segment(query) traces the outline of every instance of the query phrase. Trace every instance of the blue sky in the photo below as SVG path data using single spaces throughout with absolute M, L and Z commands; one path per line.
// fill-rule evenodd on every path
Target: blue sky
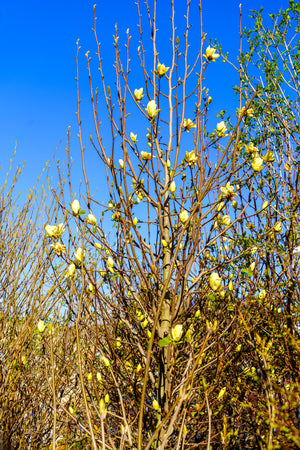
M 95 59 L 95 44 L 92 30 L 93 24 L 93 0 L 55 0 L 43 2 L 35 0 L 22 1 L 16 0 L 14 2 L 2 1 L 0 5 L 0 51 L 2 63 L 0 73 L 0 106 L 1 165 L 0 178 L 1 182 L 17 140 L 17 151 L 16 162 L 26 162 L 26 168 L 19 187 L 25 192 L 32 186 L 47 160 L 51 158 L 56 147 L 61 143 L 56 157 L 63 160 L 67 129 L 71 125 L 72 138 L 71 149 L 74 160 L 74 174 L 80 179 L 80 164 L 77 138 L 76 111 L 77 107 L 75 74 L 76 40 L 80 39 L 81 51 L 80 74 L 81 83 L 82 117 L 87 148 L 89 146 L 88 137 L 93 131 L 90 113 L 90 101 L 86 68 L 85 52 L 90 49 L 92 58 Z M 125 42 L 125 32 L 128 27 L 132 35 L 131 45 L 132 51 L 138 47 L 136 0 L 116 0 L 112 2 L 98 0 L 96 9 L 98 20 L 98 36 L 102 44 L 103 58 L 108 77 L 112 76 L 113 52 L 113 36 L 116 22 L 119 27 L 120 41 Z M 233 57 L 238 54 L 239 40 L 239 1 L 203 0 L 203 20 L 207 38 L 216 38 Z M 220 60 L 216 64 L 209 80 L 213 94 L 218 100 L 216 108 L 227 109 L 232 97 L 231 88 L 234 83 L 234 73 L 224 67 Z M 166 0 L 158 0 L 161 54 L 168 58 L 170 2 Z M 247 0 L 242 3 L 244 25 L 250 25 L 248 15 L 251 8 L 256 9 L 263 5 L 265 14 L 278 11 L 280 7 L 287 7 L 287 1 L 279 0 Z M 191 47 L 197 38 L 197 1 L 191 0 L 191 22 L 195 24 L 191 31 Z M 185 0 L 175 0 L 176 17 L 179 27 L 185 12 Z M 99 177 L 99 171 L 94 165 L 89 174 L 94 178 Z M 101 84 L 95 69 L 94 86 Z

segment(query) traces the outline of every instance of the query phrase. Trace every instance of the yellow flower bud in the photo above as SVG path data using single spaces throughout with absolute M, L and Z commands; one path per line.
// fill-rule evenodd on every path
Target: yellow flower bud
M 217 399 L 220 400 L 224 395 L 226 391 L 226 387 L 225 387 L 221 389 L 218 395 Z
M 228 287 L 229 291 L 233 291 L 234 287 L 232 282 L 231 279 L 228 285 Z
M 104 402 L 108 404 L 109 402 L 109 394 L 106 394 L 104 400 L 106 401 Z
M 100 419 L 103 420 L 106 418 L 107 410 L 106 406 L 105 401 L 102 397 L 99 402 L 99 407 Z
M 265 290 L 261 290 L 258 295 L 259 300 L 264 300 L 267 294 Z
M 133 143 L 136 144 L 137 142 L 137 134 L 134 134 L 132 131 L 130 134 L 130 138 Z
M 215 272 L 213 272 L 210 276 L 209 282 L 211 287 L 213 291 L 216 291 L 220 289 L 221 285 L 221 279 L 217 273 Z
M 143 93 L 143 88 L 139 88 L 141 89 L 136 89 L 134 90 L 134 94 L 136 101 L 140 101 L 143 97 L 144 96 Z
M 148 324 L 148 320 L 146 319 L 141 322 L 141 326 L 144 330 L 146 328 Z
M 163 247 L 167 247 L 168 245 L 167 241 L 163 239 L 162 238 L 161 244 L 162 242 Z
M 254 271 L 255 267 L 255 262 L 252 262 L 249 267 L 249 269 L 252 273 Z
M 157 411 L 161 408 L 160 407 L 158 402 L 155 398 L 152 403 L 153 408 L 156 412 Z
M 189 215 L 187 211 L 185 210 L 184 210 L 179 214 L 179 218 L 180 220 L 183 224 L 187 222 L 189 218 Z
M 280 233 L 282 232 L 282 225 L 280 221 L 279 221 L 275 224 L 274 228 L 275 232 Z
M 104 356 L 101 357 L 102 361 L 106 367 L 110 367 L 111 365 L 111 364 L 108 358 Z
M 170 185 L 170 190 L 171 194 L 175 194 L 177 188 L 176 185 L 175 181 L 173 180 Z
M 97 225 L 97 221 L 96 217 L 92 214 L 89 214 L 88 217 L 88 223 L 93 226 L 96 226 Z
M 113 257 L 109 257 L 107 260 L 107 264 L 108 268 L 113 268 L 114 266 L 114 262 L 112 258 Z
M 75 273 L 76 267 L 74 263 L 71 263 L 68 268 L 66 273 L 65 278 L 69 279 L 73 277 Z
M 268 207 L 269 203 L 268 201 L 265 201 L 262 206 L 262 210 L 266 209 Z
M 158 113 L 157 105 L 156 104 L 155 100 L 152 100 L 148 102 L 146 110 L 148 115 L 151 119 L 154 119 Z
M 44 332 L 46 326 L 45 325 L 43 320 L 40 320 L 38 323 L 37 327 L 39 332 L 42 333 L 43 333 L 43 330 Z
M 90 381 L 92 380 L 92 373 L 88 373 L 87 376 L 87 380 Z
M 123 159 L 119 159 L 119 166 L 122 170 L 124 167 L 124 163 Z
M 74 200 L 71 205 L 73 213 L 75 214 L 73 215 L 78 215 L 79 212 L 81 208 L 80 209 L 80 204 L 78 200 Z
M 84 262 L 83 261 L 85 257 L 85 251 L 80 247 L 76 250 L 75 255 L 75 260 L 80 262 Z
M 97 380 L 99 383 L 102 382 L 102 377 L 100 373 L 98 371 L 96 375 Z
M 171 333 L 170 334 L 173 341 L 179 341 L 182 335 L 183 331 L 183 325 L 179 324 L 177 325 L 171 329 Z
M 216 209 L 217 212 L 219 212 L 224 208 L 225 204 L 222 200 L 217 206 Z

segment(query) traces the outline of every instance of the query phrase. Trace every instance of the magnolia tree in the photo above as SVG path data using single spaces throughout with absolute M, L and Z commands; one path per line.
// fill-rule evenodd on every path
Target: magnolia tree
M 55 194 L 65 218 L 62 224 L 47 224 L 45 231 L 51 250 L 49 257 L 54 267 L 55 291 L 64 304 L 65 321 L 52 322 L 49 330 L 41 320 L 38 329 L 45 347 L 44 366 L 52 368 L 47 393 L 52 405 L 52 449 L 57 442 L 107 449 L 126 448 L 130 449 L 237 448 L 294 448 L 300 444 L 297 420 L 299 385 L 297 366 L 299 351 L 299 297 L 297 264 L 292 265 L 293 248 L 299 244 L 299 165 L 299 41 L 294 39 L 298 28 L 299 6 L 291 2 L 287 11 L 271 17 L 272 27 L 265 29 L 260 12 L 256 13 L 253 31 L 241 31 L 241 49 L 237 64 L 222 54 L 221 48 L 208 42 L 202 28 L 200 3 L 200 47 L 193 61 L 189 54 L 190 5 L 187 1 L 186 24 L 183 42 L 177 37 L 173 3 L 171 13 L 171 51 L 167 61 L 159 58 L 156 10 L 156 0 L 152 8 L 146 3 L 152 47 L 151 60 L 146 50 L 143 18 L 137 1 L 140 35 L 138 51 L 142 81 L 137 85 L 130 80 L 130 37 L 127 31 L 124 60 L 117 30 L 114 37 L 115 57 L 115 90 L 110 89 L 105 78 L 95 20 L 94 25 L 101 89 L 93 88 L 90 53 L 86 53 L 95 131 L 88 148 L 84 147 L 80 112 L 79 75 L 77 71 L 79 136 L 85 192 L 82 198 L 74 198 L 74 182 L 69 175 L 71 202 L 59 191 Z M 236 68 L 239 77 L 237 113 L 231 120 L 223 110 L 215 121 L 210 114 L 212 99 L 203 84 L 204 77 L 217 69 L 222 58 Z M 106 174 L 107 193 L 101 197 L 91 195 L 85 153 L 94 149 L 98 157 L 99 171 Z

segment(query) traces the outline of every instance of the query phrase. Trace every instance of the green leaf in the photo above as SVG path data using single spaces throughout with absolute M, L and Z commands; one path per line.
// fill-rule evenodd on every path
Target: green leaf
M 159 346 L 162 347 L 169 345 L 172 341 L 173 340 L 169 337 L 166 337 L 162 339 L 159 342 Z
M 82 215 L 86 214 L 86 211 L 82 210 L 81 209 L 78 213 L 78 215 Z

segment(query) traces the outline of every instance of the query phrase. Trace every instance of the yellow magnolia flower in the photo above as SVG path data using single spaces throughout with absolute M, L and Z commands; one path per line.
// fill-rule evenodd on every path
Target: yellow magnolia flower
M 215 48 L 211 48 L 209 45 L 206 49 L 206 53 L 202 56 L 209 62 L 210 61 L 214 61 L 221 56 L 217 53 Z
M 254 146 L 255 145 L 251 142 L 247 145 L 245 145 L 245 149 L 246 153 L 250 154 L 257 153 L 259 152 L 258 148 Z
M 219 212 L 224 208 L 225 204 L 222 200 L 217 206 L 216 209 L 217 212 Z
M 44 332 L 46 326 L 45 325 L 43 320 L 40 320 L 38 323 L 37 327 L 39 332 L 42 333 L 43 333 L 43 330 Z
M 89 214 L 88 217 L 88 223 L 91 225 L 95 226 L 97 225 L 97 221 L 96 217 L 92 214 Z
M 222 217 L 222 221 L 223 225 L 228 226 L 230 225 L 231 221 L 231 219 L 229 215 L 225 215 Z
M 152 403 L 153 408 L 156 412 L 157 411 L 160 409 L 158 401 L 155 399 L 154 399 Z
M 249 267 L 249 269 L 252 273 L 254 271 L 255 267 L 255 262 L 252 262 Z
M 238 205 L 238 203 L 235 199 L 233 202 L 232 200 L 232 204 L 231 202 L 232 207 L 236 209 Z
M 275 161 L 275 157 L 273 151 L 267 151 L 266 155 L 261 158 L 265 161 L 265 162 L 270 163 Z
M 111 364 L 108 358 L 104 356 L 102 356 L 102 361 L 106 367 L 110 367 L 111 365 Z
M 214 292 L 220 289 L 221 285 L 221 279 L 218 274 L 219 273 L 213 272 L 210 276 L 209 282 L 210 286 Z
M 157 65 L 156 74 L 160 77 L 164 76 L 167 72 L 169 68 L 170 67 L 165 67 L 165 65 L 163 64 L 158 63 Z
M 45 231 L 48 237 L 53 238 L 57 238 L 61 236 L 61 235 L 65 230 L 65 225 L 62 223 L 58 224 L 60 225 L 53 225 L 55 226 L 50 225 L 46 225 L 45 227 Z
M 234 288 L 232 281 L 230 280 L 229 284 L 228 285 L 229 292 L 230 290 L 232 292 Z
M 183 126 L 185 131 L 187 131 L 189 133 L 191 129 L 195 128 L 196 126 L 192 121 L 191 119 L 184 119 Z
M 123 159 L 119 159 L 118 163 L 119 161 L 119 166 L 122 170 L 124 167 L 124 163 Z
M 97 372 L 96 377 L 98 382 L 101 383 L 102 381 L 102 377 L 100 373 L 101 372 Z
M 238 107 L 237 111 L 239 116 L 243 116 L 243 115 L 247 117 L 253 117 L 254 113 L 254 112 L 253 108 L 248 108 L 247 110 L 245 106 L 240 109 Z
M 148 324 L 148 320 L 146 319 L 144 319 L 141 323 L 142 328 L 145 329 L 146 328 Z
M 99 402 L 99 415 L 101 420 L 104 420 L 106 418 L 107 412 L 107 408 L 105 402 L 105 401 L 102 397 Z
M 179 218 L 180 220 L 183 224 L 187 222 L 189 217 L 189 213 L 185 210 L 184 210 L 179 214 Z
M 113 268 L 114 266 L 114 262 L 112 258 L 113 257 L 109 257 L 107 260 L 107 264 L 108 268 Z
M 275 224 L 274 228 L 275 232 L 280 233 L 282 232 L 282 226 L 281 221 L 279 221 Z
M 136 226 L 138 222 L 138 221 L 137 217 L 134 217 L 133 221 L 133 225 Z
M 66 273 L 65 278 L 69 279 L 73 277 L 76 269 L 76 267 L 74 263 L 71 263 L 68 268 Z
M 194 150 L 190 152 L 186 151 L 185 155 L 185 159 L 188 164 L 189 165 L 194 166 L 196 164 L 197 160 L 197 155 L 196 157 L 195 152 Z
M 137 134 L 134 134 L 132 131 L 130 134 L 130 138 L 133 143 L 136 144 L 137 142 Z
M 265 298 L 267 294 L 265 290 L 261 290 L 258 295 L 258 298 L 261 300 L 265 299 Z
M 136 89 L 134 90 L 134 94 L 136 101 L 140 101 L 143 97 L 144 96 L 143 93 L 143 88 L 139 88 L 141 89 Z
M 235 187 L 231 186 L 230 182 L 227 182 L 225 187 L 221 187 L 221 189 L 220 189 L 224 197 L 230 200 L 233 200 L 236 195 L 238 194 L 234 193 L 234 188 Z
M 218 398 L 216 399 L 220 400 L 224 395 L 226 391 L 226 387 L 225 387 L 221 389 L 218 395 Z
M 75 255 L 75 260 L 80 261 L 78 262 L 83 262 L 83 261 L 85 257 L 85 251 L 80 247 L 76 250 Z
M 61 244 L 62 243 L 56 242 L 55 244 L 51 244 L 50 247 L 53 248 L 54 252 L 59 256 L 61 256 L 66 250 L 66 246 Z
M 155 101 L 156 100 L 152 100 L 148 102 L 146 110 L 148 115 L 151 119 L 154 119 L 156 116 L 158 112 L 157 105 Z
M 144 160 L 151 160 L 152 158 L 152 154 L 148 152 L 142 151 L 141 154 L 141 158 Z
M 224 121 L 222 121 L 218 123 L 217 124 L 216 132 L 218 137 L 225 137 L 227 136 L 226 131 L 227 133 L 227 129 L 226 125 Z
M 175 181 L 173 180 L 170 185 L 170 190 L 171 194 L 175 194 L 177 188 L 176 185 Z
M 90 381 L 92 380 L 92 373 L 88 373 L 87 376 L 87 380 Z
M 78 200 L 75 199 L 72 203 L 71 206 L 73 212 L 75 216 L 78 215 L 81 208 L 80 209 L 80 204 Z
M 252 161 L 251 165 L 253 170 L 256 172 L 260 172 L 263 168 L 263 160 L 259 156 L 255 156 Z
M 87 292 L 90 293 L 94 293 L 94 287 L 92 283 L 89 283 L 87 287 Z
M 139 374 L 142 372 L 142 367 L 140 363 L 139 363 L 136 368 L 135 371 L 138 375 Z
M 211 104 L 212 100 L 212 98 L 210 95 L 207 99 L 207 105 Z
M 183 332 L 183 325 L 179 324 L 177 325 L 171 329 L 171 333 L 170 333 L 172 340 L 177 342 L 178 341 L 180 340 Z

